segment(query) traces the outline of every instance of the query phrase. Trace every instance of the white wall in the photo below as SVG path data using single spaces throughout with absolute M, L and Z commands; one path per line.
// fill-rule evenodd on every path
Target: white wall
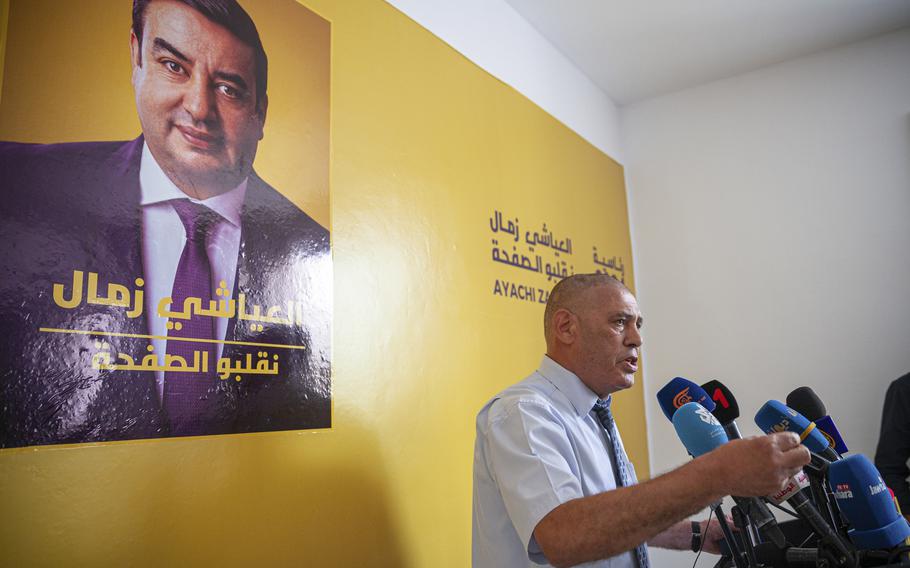
M 392 5 L 491 74 L 515 89 L 618 162 L 622 163 L 618 111 L 612 100 L 503 0 L 386 0 Z
M 644 368 L 652 470 L 659 474 L 688 460 L 671 426 L 655 402 L 655 392 L 676 374 L 700 382 L 715 378 L 727 384 L 736 396 L 743 416 L 738 422 L 745 435 L 759 433 L 752 417 L 767 399 L 783 400 L 795 386 L 810 385 L 824 401 L 851 449 L 872 457 L 877 440 L 883 397 L 888 383 L 910 369 L 910 29 L 636 104 L 621 110 L 639 297 L 646 321 Z M 691 555 L 657 553 L 661 567 L 692 563 Z

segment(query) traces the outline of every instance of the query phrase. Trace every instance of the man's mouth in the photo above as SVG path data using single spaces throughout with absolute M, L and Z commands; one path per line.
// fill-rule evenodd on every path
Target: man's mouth
M 203 150 L 209 150 L 220 144 L 220 137 L 199 129 L 190 126 L 176 125 L 176 127 L 186 141 L 193 147 Z
M 628 368 L 631 372 L 635 372 L 638 367 L 638 356 L 630 356 L 622 361 L 622 364 Z

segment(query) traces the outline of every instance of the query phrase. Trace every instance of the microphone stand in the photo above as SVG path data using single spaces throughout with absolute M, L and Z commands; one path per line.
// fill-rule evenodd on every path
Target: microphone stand
M 749 568 L 745 562 L 744 557 L 744 553 L 740 551 L 732 532 L 728 524 L 720 502 L 712 507 L 714 511 L 723 534 L 730 550 L 731 556 L 736 568 Z
M 849 539 L 846 529 L 847 528 L 837 508 L 832 506 L 832 496 L 827 485 L 827 472 L 831 462 L 818 454 L 811 452 L 811 462 L 804 467 L 804 471 L 809 478 L 812 496 L 820 513 L 824 516 L 826 522 L 845 539 Z
M 731 514 L 733 518 L 734 524 L 739 530 L 737 534 L 744 550 L 747 562 L 750 568 L 758 568 L 758 564 L 754 553 L 754 549 L 756 538 L 751 520 L 738 506 L 734 506 L 731 510 Z

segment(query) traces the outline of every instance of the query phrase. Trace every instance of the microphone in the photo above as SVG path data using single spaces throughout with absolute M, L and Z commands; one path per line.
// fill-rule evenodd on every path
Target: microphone
M 815 423 L 810 421 L 804 416 L 780 402 L 775 400 L 770 400 L 761 407 L 755 417 L 756 424 L 766 433 L 789 431 L 798 434 L 803 445 L 813 452 L 819 454 L 832 461 L 841 459 L 831 447 L 828 441 L 818 430 Z
M 801 491 L 808 486 L 808 478 L 805 473 L 800 472 L 795 476 L 791 477 L 786 486 L 778 492 L 768 497 L 768 499 L 778 505 L 785 501 L 792 505 L 818 536 L 829 544 L 839 556 L 838 565 L 849 565 L 852 555 L 845 542 L 824 519 L 812 503 Z
M 680 407 L 671 418 L 678 436 L 689 454 L 695 458 L 707 453 L 728 442 L 728 438 L 723 428 L 711 412 L 697 402 L 688 402 Z
M 716 405 L 712 413 L 722 426 L 729 439 L 741 439 L 742 437 L 734 419 L 739 418 L 739 410 L 737 402 L 731 391 L 721 381 L 713 380 L 701 385 Z M 752 497 L 745 497 L 731 496 L 739 508 L 755 525 L 762 537 L 773 542 L 776 546 L 781 547 L 785 546 L 786 540 L 774 516 L 762 500 Z
M 693 382 L 681 377 L 675 377 L 664 386 L 657 394 L 658 401 L 667 419 L 671 421 L 677 409 L 690 402 L 696 402 L 700 404 L 710 412 L 714 410 L 715 405 L 702 388 Z
M 801 443 L 814 453 L 822 455 L 831 460 L 841 459 L 830 447 L 827 439 L 818 431 L 815 424 L 799 413 L 776 400 L 770 400 L 761 407 L 755 417 L 756 424 L 766 433 L 789 431 L 799 435 Z M 818 505 L 823 507 L 831 519 L 831 525 L 826 521 L 807 497 L 800 492 L 801 487 L 798 480 L 790 495 L 785 498 L 802 516 L 816 534 L 830 545 L 839 557 L 839 565 L 852 560 L 853 557 L 845 542 L 832 527 L 835 522 L 820 478 L 815 485 L 818 491 Z
M 910 535 L 910 525 L 896 510 L 891 499 L 889 491 L 877 469 L 864 455 L 856 454 L 831 464 L 828 469 L 829 483 L 842 513 L 851 524 L 853 528 L 848 531 L 848 536 L 859 549 L 875 549 L 896 547 Z
M 789 500 L 793 495 L 808 487 L 809 487 L 809 480 L 807 475 L 802 470 L 789 479 L 786 486 L 776 493 L 772 495 L 767 496 L 768 500 L 776 505 L 779 505 L 785 501 Z
M 709 396 L 715 404 L 715 408 L 711 411 L 724 428 L 727 434 L 729 439 L 741 439 L 742 437 L 735 421 L 740 415 L 737 402 L 731 391 L 722 383 L 716 380 L 712 380 L 703 384 L 702 388 Z
M 786 399 L 787 406 L 802 414 L 809 420 L 814 421 L 817 427 L 828 440 L 830 444 L 839 455 L 849 451 L 831 417 L 827 415 L 825 405 L 811 388 L 803 386 L 796 389 L 789 394 Z
M 697 402 L 687 402 L 679 407 L 672 416 L 672 421 L 678 436 L 689 454 L 695 458 L 707 453 L 728 442 L 727 436 L 723 428 L 717 420 L 709 410 Z M 710 507 L 715 510 L 718 521 L 737 568 L 744 568 L 747 564 L 743 553 L 739 548 L 729 527 L 719 501 Z
M 818 568 L 819 552 L 817 548 L 788 547 L 784 549 L 778 549 L 770 547 L 764 544 L 760 544 L 756 548 L 755 552 L 757 561 L 760 566 L 768 566 L 786 568 Z

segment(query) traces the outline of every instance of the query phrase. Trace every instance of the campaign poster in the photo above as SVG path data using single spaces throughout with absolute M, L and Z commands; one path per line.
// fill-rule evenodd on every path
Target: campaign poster
M 332 267 L 329 207 L 329 105 L 330 23 L 294 0 L 224 0 L 219 2 L 123 0 L 70 3 L 14 0 L 9 4 L 0 107 L 0 335 L 0 448 L 332 427 Z

